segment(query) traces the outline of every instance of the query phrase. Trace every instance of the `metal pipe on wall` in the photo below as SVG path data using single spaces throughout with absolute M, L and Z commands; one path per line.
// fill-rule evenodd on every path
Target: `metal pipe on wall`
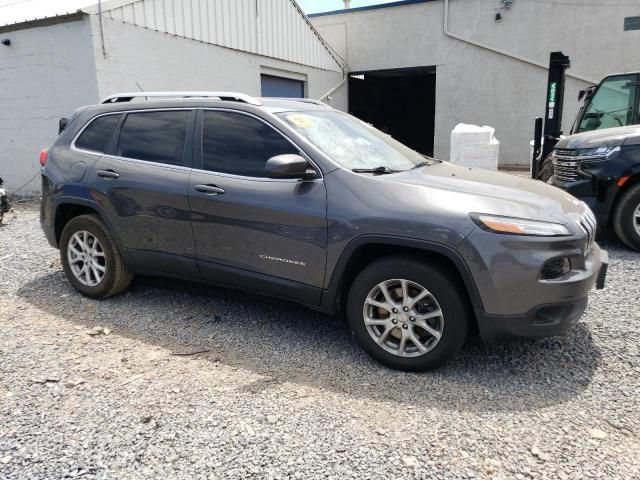
M 444 15 L 443 30 L 445 35 L 447 36 L 487 50 L 526 63 L 548 70 L 548 64 L 533 59 L 509 52 L 493 46 L 467 38 L 449 31 L 448 27 L 449 11 L 449 0 L 444 0 Z M 578 80 L 592 84 L 598 84 L 598 81 L 590 78 L 579 75 L 566 73 L 567 76 Z
M 345 65 L 345 67 L 343 67 L 343 79 L 335 86 L 323 95 L 322 96 L 318 98 L 318 100 L 323 101 L 342 87 L 346 82 L 348 78 L 348 69 Z

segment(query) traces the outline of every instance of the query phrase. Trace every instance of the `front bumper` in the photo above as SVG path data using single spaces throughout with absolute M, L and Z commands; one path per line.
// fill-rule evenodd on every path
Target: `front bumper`
M 588 295 L 585 294 L 567 301 L 551 303 L 544 303 L 535 306 L 525 313 L 517 315 L 496 315 L 488 314 L 482 309 L 475 310 L 481 337 L 486 343 L 497 343 L 520 338 L 535 338 L 555 336 L 565 332 L 578 322 L 587 307 Z M 583 281 L 581 287 L 587 292 L 593 288 L 600 289 L 605 287 L 608 264 L 608 253 L 604 250 L 598 249 L 598 258 L 589 274 Z
M 564 180 L 554 175 L 550 178 L 549 183 L 563 190 L 586 203 L 596 215 L 599 225 L 604 228 L 609 224 L 609 220 L 614 203 L 621 188 L 618 183 L 621 177 L 632 175 L 637 165 L 637 158 L 636 149 L 623 147 L 620 153 L 608 160 L 595 161 L 578 157 L 575 158 L 577 172 L 573 180 Z M 552 162 L 556 160 L 555 150 L 551 155 Z
M 586 179 L 582 178 L 573 182 L 565 182 L 558 180 L 553 175 L 548 182 L 552 185 L 565 191 L 575 197 L 583 201 L 592 210 L 595 215 L 600 228 L 605 227 L 609 224 L 609 220 L 613 203 L 619 188 L 616 183 L 617 178 L 609 178 L 604 181 L 596 180 L 592 178 Z
M 509 338 L 554 336 L 563 332 L 576 323 L 586 308 L 588 294 L 594 287 L 603 288 L 605 281 L 608 262 L 608 253 L 581 232 L 576 231 L 572 237 L 537 237 L 502 235 L 475 229 L 459 247 L 465 259 L 481 301 L 474 308 L 481 336 L 487 342 L 498 342 Z M 542 268 L 547 262 L 559 258 L 568 258 L 571 263 L 571 270 L 562 276 L 551 279 L 543 279 Z

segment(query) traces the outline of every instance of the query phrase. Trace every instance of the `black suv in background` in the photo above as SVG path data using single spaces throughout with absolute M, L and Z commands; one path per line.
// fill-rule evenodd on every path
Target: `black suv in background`
M 586 204 L 547 184 L 496 172 L 471 169 L 424 157 L 362 121 L 313 100 L 258 99 L 241 94 L 221 92 L 160 92 L 113 95 L 98 105 L 77 110 L 52 147 L 42 153 L 42 227 L 50 243 L 59 249 L 65 274 L 75 289 L 92 298 L 106 298 L 126 289 L 134 273 L 168 276 L 235 287 L 297 301 L 329 313 L 343 312 L 360 345 L 376 359 L 392 367 L 418 371 L 440 365 L 459 351 L 470 328 L 477 326 L 485 340 L 498 341 L 513 337 L 539 337 L 559 334 L 578 321 L 586 306 L 588 291 L 604 283 L 608 255 L 594 242 L 596 220 Z
M 550 156 L 553 166 L 553 175 L 548 182 L 565 190 L 586 203 L 594 212 L 600 226 L 605 227 L 611 225 L 620 239 L 630 247 L 640 251 L 640 125 L 629 126 L 597 130 L 576 134 L 560 140 Z

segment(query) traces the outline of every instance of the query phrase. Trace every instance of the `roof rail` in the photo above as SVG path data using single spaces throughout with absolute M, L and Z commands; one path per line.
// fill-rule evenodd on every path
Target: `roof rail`
M 199 91 L 168 91 L 164 92 L 142 92 L 120 93 L 111 95 L 103 99 L 100 104 L 128 102 L 135 98 L 140 98 L 144 97 L 145 99 L 154 98 L 217 98 L 221 100 L 236 101 L 258 106 L 263 105 L 255 98 L 246 94 L 231 92 Z
M 307 98 L 287 97 L 269 97 L 272 98 L 280 100 L 293 101 L 323 106 L 331 108 L 329 105 L 319 100 Z

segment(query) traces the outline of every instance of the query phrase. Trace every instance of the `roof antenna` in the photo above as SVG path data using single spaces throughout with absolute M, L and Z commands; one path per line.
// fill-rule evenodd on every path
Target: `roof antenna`
M 137 81 L 135 82 L 137 87 L 138 87 L 140 91 L 144 93 L 144 90 Z M 148 100 L 148 97 L 145 96 L 145 100 L 149 101 Z

